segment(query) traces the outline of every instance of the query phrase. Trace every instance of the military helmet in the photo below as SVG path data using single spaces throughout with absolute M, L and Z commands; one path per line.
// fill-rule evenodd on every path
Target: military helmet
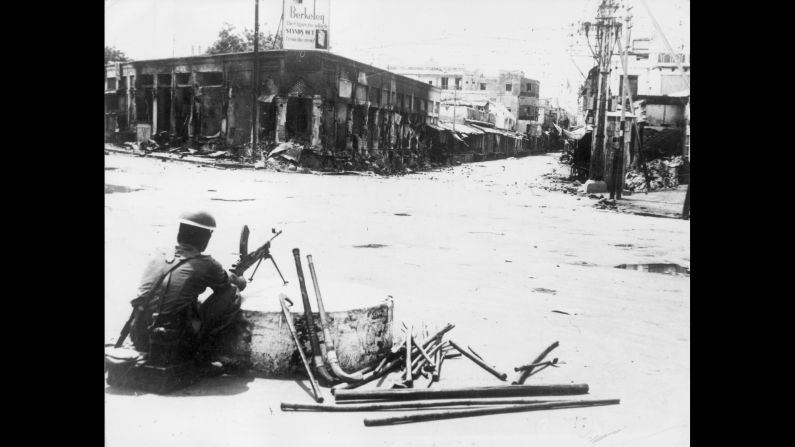
M 200 228 L 212 231 L 216 229 L 216 221 L 209 213 L 202 211 L 191 211 L 189 212 L 185 212 L 180 215 L 179 222 L 183 224 Z

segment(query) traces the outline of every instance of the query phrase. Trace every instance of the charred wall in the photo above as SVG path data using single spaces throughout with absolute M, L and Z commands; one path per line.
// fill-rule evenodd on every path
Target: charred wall
M 259 86 L 254 85 L 254 62 L 252 53 L 246 53 L 132 62 L 117 67 L 107 66 L 106 78 L 123 79 L 129 88 L 120 88 L 121 82 L 106 91 L 106 96 L 123 98 L 116 109 L 125 113 L 119 130 L 133 129 L 139 124 L 150 125 L 153 134 L 165 133 L 184 141 L 215 137 L 220 138 L 229 146 L 240 146 L 250 142 L 253 128 L 258 129 L 260 141 L 274 143 L 291 140 L 324 153 L 344 153 L 354 156 L 380 156 L 387 150 L 422 150 L 425 124 L 437 122 L 439 91 L 430 85 L 327 52 L 271 50 L 259 54 Z M 252 114 L 255 88 L 259 92 L 256 115 Z M 105 102 L 116 104 L 111 98 Z

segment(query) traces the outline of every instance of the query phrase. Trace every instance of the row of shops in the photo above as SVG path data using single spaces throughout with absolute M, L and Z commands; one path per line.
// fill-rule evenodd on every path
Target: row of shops
M 429 84 L 324 51 L 270 50 L 258 53 L 259 85 L 255 85 L 253 52 L 212 55 L 107 64 L 105 72 L 105 135 L 107 140 L 140 141 L 158 136 L 166 137 L 175 145 L 197 146 L 211 138 L 229 151 L 250 148 L 254 131 L 265 151 L 281 143 L 292 142 L 319 156 L 380 160 L 387 164 L 421 163 L 427 161 L 463 161 L 521 155 L 540 149 L 528 135 L 495 128 L 487 122 L 446 123 L 439 120 L 440 90 Z

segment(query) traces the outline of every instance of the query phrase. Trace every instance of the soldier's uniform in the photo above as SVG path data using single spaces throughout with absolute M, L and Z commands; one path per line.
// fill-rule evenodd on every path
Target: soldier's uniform
M 163 256 L 153 259 L 146 268 L 139 288 L 138 297 L 131 302 L 136 310 L 130 333 L 135 349 L 144 352 L 154 351 L 159 343 L 176 346 L 168 355 L 166 362 L 188 360 L 195 357 L 198 352 L 202 356 L 209 356 L 213 344 L 224 331 L 239 320 L 241 300 L 237 283 L 244 281 L 227 272 L 217 261 L 190 244 L 179 243 L 172 257 Z M 214 292 L 199 305 L 198 298 L 209 286 Z

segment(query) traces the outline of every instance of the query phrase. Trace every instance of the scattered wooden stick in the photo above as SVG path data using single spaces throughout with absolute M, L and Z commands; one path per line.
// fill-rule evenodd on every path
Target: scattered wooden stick
M 406 363 L 405 384 L 409 387 L 413 386 L 412 364 L 411 359 L 411 353 L 412 349 L 411 344 L 413 338 L 412 331 L 412 327 L 410 324 L 409 327 L 406 338 L 406 344 L 405 357 Z
M 487 364 L 482 360 L 474 356 L 462 348 L 453 341 L 449 340 L 450 345 L 457 349 L 459 352 L 485 370 L 501 380 L 505 381 L 507 378 L 507 374 L 498 371 L 491 366 Z
M 463 400 L 459 399 L 430 401 L 392 402 L 360 403 L 354 403 L 344 402 L 345 405 L 292 403 L 286 402 L 281 403 L 281 411 L 304 411 L 337 412 L 378 411 L 409 410 L 428 408 L 447 407 L 464 407 L 526 404 L 552 402 L 563 402 L 559 400 L 542 400 L 521 398 L 519 399 L 475 399 Z
M 419 358 L 412 370 L 412 375 L 415 376 L 420 373 L 420 370 L 425 363 L 425 359 L 423 358 Z M 441 349 L 442 344 L 438 344 L 430 351 L 429 355 L 433 355 Z
M 440 379 L 441 368 L 445 357 L 442 353 L 442 349 L 436 351 L 435 356 L 436 363 L 436 367 L 432 374 L 431 380 L 429 381 L 428 388 L 430 388 L 434 383 L 439 381 Z
M 555 365 L 547 364 L 533 370 L 528 377 L 530 377 L 549 367 L 549 366 L 553 366 Z
M 553 350 L 559 346 L 559 342 L 557 341 L 551 345 L 544 350 L 540 355 L 533 360 L 532 364 L 542 362 L 545 357 Z M 511 384 L 515 385 L 520 385 L 524 384 L 525 380 L 531 375 L 534 368 L 531 367 L 521 373 L 519 379 Z
M 609 399 L 605 400 L 554 402 L 493 407 L 460 410 L 454 411 L 442 411 L 381 418 L 364 418 L 364 426 L 374 426 L 391 425 L 436 420 L 459 418 L 495 414 L 535 411 L 552 409 L 577 408 L 591 406 L 613 405 L 621 403 L 619 399 Z
M 554 360 L 543 362 L 530 364 L 521 366 L 514 368 L 515 371 L 523 371 L 529 369 L 533 369 L 537 367 L 544 366 L 552 366 L 557 364 L 558 360 L 557 358 L 552 359 Z
M 351 390 L 370 382 L 378 379 L 389 373 L 403 363 L 403 359 L 400 357 L 387 362 L 380 371 L 365 375 L 361 382 L 352 383 L 338 384 L 331 389 L 331 393 L 334 394 L 340 390 Z M 440 338 L 455 327 L 453 324 L 448 323 L 446 326 L 431 336 L 422 341 L 422 347 L 426 348 L 435 340 Z
M 378 372 L 379 372 L 386 362 L 387 358 L 387 356 L 384 356 L 384 357 L 378 365 L 373 371 L 377 373 Z
M 431 367 L 435 369 L 435 363 L 434 361 L 430 359 L 428 355 L 416 341 L 417 340 L 413 340 L 414 344 L 418 347 L 418 350 L 421 356 L 425 359 L 426 363 L 430 365 Z
M 360 390 L 354 390 L 340 389 L 336 391 L 335 402 L 350 400 L 418 400 L 441 399 L 454 399 L 500 397 L 515 397 L 554 396 L 587 394 L 589 389 L 588 384 L 563 384 L 561 385 L 527 385 L 471 387 L 439 389 L 413 389 L 391 390 L 380 389 Z

